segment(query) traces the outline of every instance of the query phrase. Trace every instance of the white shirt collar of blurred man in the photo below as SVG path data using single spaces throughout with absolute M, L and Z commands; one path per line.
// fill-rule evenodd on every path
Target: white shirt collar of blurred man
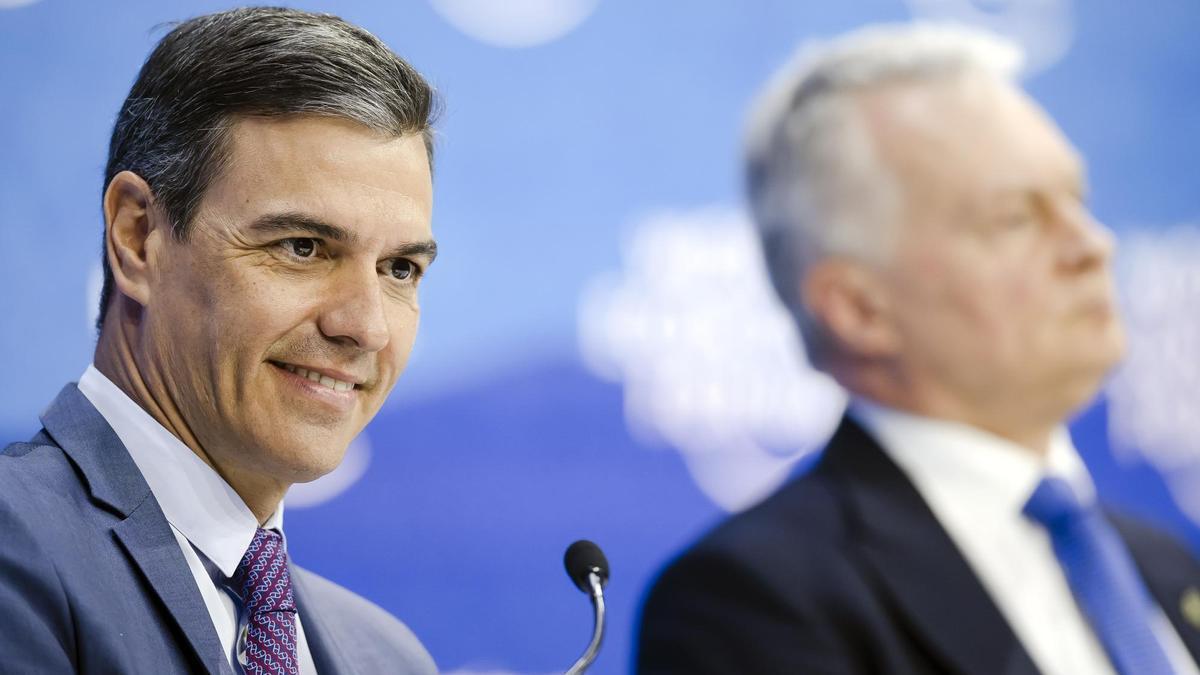
M 1023 515 L 1023 508 L 1041 479 L 1050 475 L 1066 480 L 1084 504 L 1096 501 L 1095 486 L 1065 427 L 1056 430 L 1044 457 L 1010 441 L 965 424 L 919 416 L 888 408 L 859 397 L 852 400 L 848 414 L 862 424 L 906 475 L 969 564 L 1041 672 L 1051 675 L 1091 674 L 1115 675 L 1104 649 L 1077 606 L 1045 528 Z M 1152 628 L 1180 675 L 1200 675 L 1187 650 L 1160 608 L 1155 607 Z

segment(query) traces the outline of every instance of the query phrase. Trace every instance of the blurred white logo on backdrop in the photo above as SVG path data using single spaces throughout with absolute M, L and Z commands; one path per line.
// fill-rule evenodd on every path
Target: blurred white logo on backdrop
M 1160 471 L 1180 510 L 1200 524 L 1200 414 L 1196 411 L 1200 390 L 1200 314 L 1200 226 L 1183 226 L 1160 231 L 1144 230 L 1121 237 L 1117 259 L 1129 345 L 1126 360 L 1108 385 L 1110 439 L 1117 459 L 1128 462 L 1143 458 Z
M 1025 51 L 1024 75 L 1029 75 L 1045 70 L 1059 61 L 1069 49 L 1074 37 L 1074 18 L 1070 0 L 905 0 L 915 18 L 957 22 L 993 31 L 1017 42 Z
M 0 9 L 12 9 L 33 4 L 40 0 L 0 0 Z
M 593 12 L 600 0 L 506 0 L 500 3 L 493 0 L 430 0 L 431 5 L 440 15 L 461 32 L 481 42 L 497 47 L 522 48 L 546 44 L 564 36 L 582 24 Z
M 584 363 L 597 376 L 624 383 L 626 421 L 634 435 L 649 441 L 664 441 L 680 451 L 697 486 L 720 507 L 733 511 L 752 505 L 784 481 L 795 462 L 824 442 L 836 426 L 845 403 L 845 394 L 829 377 L 810 368 L 791 319 L 775 299 L 766 275 L 753 228 L 744 213 L 725 206 L 687 212 L 653 214 L 637 222 L 624 241 L 623 269 L 592 281 L 580 301 L 579 336 Z

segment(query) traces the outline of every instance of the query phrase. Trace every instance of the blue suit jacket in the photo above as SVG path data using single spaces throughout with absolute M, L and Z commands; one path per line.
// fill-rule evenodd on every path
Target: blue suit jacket
M 976 576 L 912 484 L 872 438 L 847 417 L 813 469 L 786 484 L 763 503 L 724 522 L 666 569 L 654 586 L 643 608 L 637 665 L 642 674 L 896 674 L 935 673 L 1033 675 L 1037 668 Z M 1185 602 L 1200 603 L 1200 563 L 1173 540 L 1133 521 L 1113 519 L 1151 592 L 1195 659 L 1200 656 L 1200 617 L 1183 611 Z
M 0 673 L 205 673 L 233 674 L 196 584 L 161 509 L 130 455 L 106 421 L 74 385 L 66 386 L 42 416 L 43 428 L 30 442 L 9 445 L 0 456 Z M 319 673 L 436 673 L 432 659 L 409 630 L 382 609 L 327 580 L 293 565 L 291 571 L 295 595 L 310 650 Z

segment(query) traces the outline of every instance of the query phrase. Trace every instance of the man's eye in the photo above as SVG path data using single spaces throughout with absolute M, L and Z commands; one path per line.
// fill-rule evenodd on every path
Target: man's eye
M 316 254 L 317 240 L 310 238 L 293 238 L 285 241 L 284 245 L 287 250 L 294 255 L 301 258 L 309 258 Z
M 1007 215 L 1002 221 L 1004 226 L 1008 229 L 1022 228 L 1035 223 L 1037 221 L 1033 213 L 1015 213 Z
M 409 280 L 413 278 L 417 275 L 418 269 L 416 265 L 412 261 L 405 259 L 396 259 L 391 262 L 389 266 L 390 274 L 395 278 L 401 280 Z

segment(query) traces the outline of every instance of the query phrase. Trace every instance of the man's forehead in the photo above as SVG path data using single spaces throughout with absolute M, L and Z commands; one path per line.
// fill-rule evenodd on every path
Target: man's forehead
M 353 164 L 395 154 L 396 147 L 420 147 L 422 160 L 410 162 L 411 167 L 428 173 L 429 163 L 424 151 L 424 137 L 419 133 L 396 135 L 373 129 L 355 121 L 338 117 L 317 115 L 286 115 L 282 116 L 237 116 L 230 121 L 226 134 L 227 141 L 226 154 L 227 165 L 250 164 L 303 158 L 311 165 Z
M 419 133 L 397 137 L 379 133 L 349 120 L 311 116 L 294 116 L 282 118 L 247 117 L 236 120 L 229 129 L 225 161 L 209 186 L 204 199 L 264 212 L 306 212 L 331 210 L 321 218 L 352 225 L 355 213 L 393 211 L 396 218 L 408 222 L 429 221 L 432 202 L 432 187 L 424 141 Z
M 1019 189 L 1021 183 L 1045 179 L 1052 174 L 1054 180 L 1081 183 L 1084 170 L 1083 160 L 1055 123 L 1033 100 L 1014 84 L 989 76 L 963 76 L 929 81 L 905 82 L 885 86 L 859 94 L 859 107 L 869 134 L 881 159 L 899 172 L 930 170 L 953 173 L 970 168 L 976 176 L 989 167 L 995 168 L 1001 183 L 996 189 Z M 1004 176 L 1005 168 L 1030 172 L 1020 176 Z
M 883 140 L 910 136 L 941 135 L 966 127 L 976 127 L 995 118 L 996 114 L 1022 108 L 1036 107 L 1016 85 L 993 76 L 978 74 L 959 74 L 920 79 L 904 79 L 868 87 L 853 93 L 860 112 L 874 132 Z

